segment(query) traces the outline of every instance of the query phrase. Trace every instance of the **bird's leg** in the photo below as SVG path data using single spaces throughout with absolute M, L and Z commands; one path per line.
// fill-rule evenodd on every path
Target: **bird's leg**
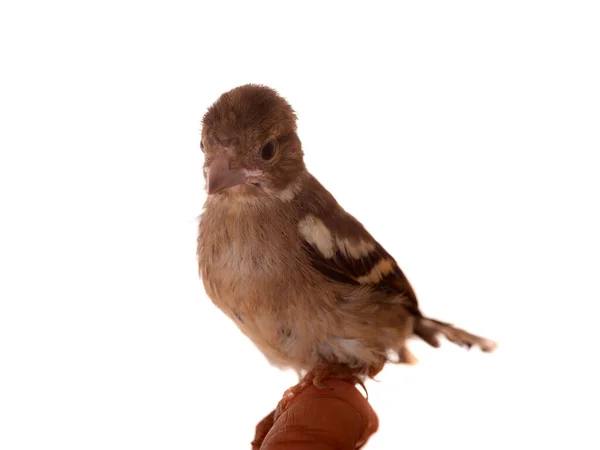
M 376 364 L 368 368 L 368 372 L 367 373 L 368 377 L 374 380 L 375 380 L 375 376 L 381 372 L 385 366 L 388 360 L 385 356 L 379 359 L 379 360 Z M 366 393 L 366 389 L 362 386 L 365 391 Z M 367 400 L 368 398 L 368 393 L 367 395 Z
M 327 379 L 337 379 L 346 380 L 359 385 L 366 391 L 363 380 L 359 376 L 358 371 L 342 364 L 322 364 L 312 369 L 302 378 L 298 384 L 287 389 L 284 394 L 275 411 L 275 418 L 279 417 L 280 414 L 283 413 L 290 403 L 298 394 L 311 385 L 319 389 L 332 389 L 322 382 Z

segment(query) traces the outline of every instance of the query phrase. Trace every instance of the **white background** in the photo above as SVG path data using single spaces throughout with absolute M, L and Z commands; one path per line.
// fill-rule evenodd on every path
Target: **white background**
M 414 367 L 390 366 L 367 388 L 382 425 L 368 449 L 461 449 L 598 448 L 597 317 L 599 290 L 600 17 L 595 2 L 519 1 L 366 2 L 362 3 L 286 3 L 166 2 L 3 2 L 0 11 L 0 230 L 0 447 L 4 449 L 248 449 L 255 423 L 271 410 L 296 375 L 274 369 L 206 297 L 195 266 L 196 222 L 204 200 L 199 144 L 200 120 L 207 107 L 223 92 L 250 81 L 277 88 L 296 109 L 308 167 L 395 257 L 415 286 L 425 313 L 496 339 L 501 346 L 492 356 L 447 345 L 436 351 L 416 341 L 412 348 L 422 363 Z

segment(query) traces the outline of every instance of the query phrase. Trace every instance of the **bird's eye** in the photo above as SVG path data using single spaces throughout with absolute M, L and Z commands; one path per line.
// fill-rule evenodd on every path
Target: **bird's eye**
M 275 154 L 276 150 L 276 148 L 274 140 L 271 140 L 264 145 L 261 150 L 261 155 L 262 159 L 267 160 L 268 160 L 272 159 Z
M 200 142 L 200 148 L 203 153 L 204 151 L 204 145 L 202 139 Z

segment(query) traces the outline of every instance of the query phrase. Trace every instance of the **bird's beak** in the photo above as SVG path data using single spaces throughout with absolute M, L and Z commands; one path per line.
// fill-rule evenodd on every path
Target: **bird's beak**
M 224 156 L 218 156 L 211 162 L 208 172 L 208 195 L 214 194 L 231 187 L 244 183 L 246 180 L 247 175 L 245 169 L 241 168 L 230 169 L 230 160 Z

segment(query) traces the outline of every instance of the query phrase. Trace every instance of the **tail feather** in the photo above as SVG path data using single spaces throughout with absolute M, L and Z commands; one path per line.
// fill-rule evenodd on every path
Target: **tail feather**
M 497 343 L 489 339 L 478 336 L 456 327 L 451 324 L 432 319 L 421 317 L 416 322 L 414 328 L 414 334 L 418 336 L 430 345 L 436 348 L 440 346 L 439 336 L 440 334 L 450 341 L 460 346 L 470 348 L 475 345 L 485 352 L 491 352 L 496 349 Z

